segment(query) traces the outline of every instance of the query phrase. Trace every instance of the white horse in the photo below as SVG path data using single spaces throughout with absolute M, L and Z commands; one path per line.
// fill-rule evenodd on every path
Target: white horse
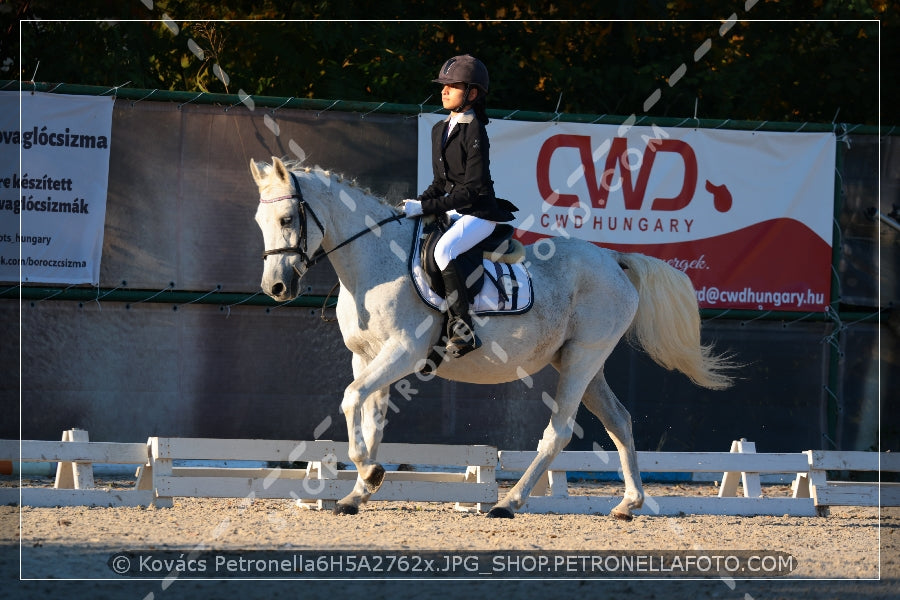
M 459 382 L 491 384 L 520 380 L 551 364 L 560 372 L 550 422 L 538 444 L 536 458 L 510 492 L 494 506 L 487 516 L 512 518 L 555 457 L 571 439 L 576 412 L 581 401 L 599 418 L 619 451 L 625 485 L 624 499 L 610 513 L 628 520 L 644 499 L 633 441 L 631 417 L 605 381 L 603 364 L 625 333 L 660 365 L 680 371 L 701 387 L 720 389 L 730 386 L 729 361 L 701 344 L 699 312 L 695 292 L 687 276 L 660 260 L 638 254 L 621 254 L 577 239 L 553 238 L 537 253 L 529 246 L 525 257 L 534 283 L 534 306 L 527 314 L 479 319 L 476 324 L 483 347 L 460 358 L 448 358 L 437 367 L 435 375 Z M 292 171 L 297 165 L 273 157 L 272 165 L 249 163 L 261 197 L 255 218 L 263 233 L 265 247 L 262 291 L 281 302 L 297 297 L 300 279 L 310 266 L 326 255 L 341 281 L 336 313 L 345 345 L 352 353 L 353 381 L 346 388 L 341 405 L 347 421 L 350 457 L 359 472 L 354 490 L 338 502 L 334 513 L 353 514 L 380 488 L 385 470 L 376 460 L 391 384 L 420 370 L 442 333 L 442 316 L 421 301 L 409 276 L 407 258 L 414 233 L 414 223 L 384 201 L 320 169 Z

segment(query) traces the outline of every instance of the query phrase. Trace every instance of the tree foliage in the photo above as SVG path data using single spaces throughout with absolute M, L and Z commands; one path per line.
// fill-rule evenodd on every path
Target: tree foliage
M 283 0 L 234 1 L 216 5 L 196 0 L 71 1 L 20 0 L 0 5 L 0 25 L 7 34 L 0 46 L 0 78 L 110 86 L 237 93 L 412 104 L 438 104 L 438 86 L 430 83 L 445 58 L 468 51 L 488 64 L 492 80 L 489 107 L 510 110 L 592 114 L 639 115 L 809 122 L 841 122 L 876 124 L 879 118 L 879 64 L 894 64 L 900 53 L 896 40 L 900 11 L 895 0 L 817 0 L 807 3 L 766 0 L 729 4 L 707 0 L 652 0 L 597 3 L 583 0 L 519 1 L 497 6 L 487 2 L 430 3 L 423 0 L 384 0 L 378 3 Z M 888 124 L 900 123 L 895 101 L 881 104 L 881 119 Z M 898 97 L 894 78 L 883 78 L 882 99 Z

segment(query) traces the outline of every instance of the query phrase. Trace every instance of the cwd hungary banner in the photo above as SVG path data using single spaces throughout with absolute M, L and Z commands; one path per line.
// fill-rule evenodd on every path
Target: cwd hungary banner
M 832 133 L 786 133 L 557 123 L 536 123 L 494 119 L 487 128 L 491 144 L 491 171 L 497 195 L 509 199 L 520 207 L 515 224 L 521 240 L 527 244 L 546 237 L 572 236 L 623 252 L 637 252 L 654 256 L 685 272 L 693 282 L 701 307 L 794 311 L 824 311 L 829 301 L 836 141 Z M 419 191 L 432 181 L 429 138 L 432 124 L 446 117 L 430 113 L 419 118 Z
M 99 284 L 99 278 L 106 208 L 113 102 L 111 97 L 79 96 L 37 93 L 0 92 L 0 263 L 0 281 L 31 283 Z

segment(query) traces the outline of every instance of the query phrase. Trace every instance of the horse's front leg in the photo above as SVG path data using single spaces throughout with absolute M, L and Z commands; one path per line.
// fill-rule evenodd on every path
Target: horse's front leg
M 373 392 L 363 401 L 361 411 L 361 418 L 363 438 L 370 460 L 377 460 L 377 450 L 383 436 L 386 412 L 388 407 L 389 395 L 389 385 Z M 371 484 L 371 476 L 367 479 L 358 475 L 353 492 L 340 503 L 340 509 L 336 509 L 335 513 L 350 514 L 356 512 L 358 506 L 366 502 L 374 491 Z M 353 354 L 353 370 L 355 379 L 361 376 L 369 362 L 368 358 Z
M 378 445 L 383 437 L 384 420 L 389 396 L 389 385 L 412 371 L 415 364 L 415 358 L 400 344 L 385 345 L 374 359 L 366 364 L 363 358 L 354 357 L 354 381 L 346 388 L 341 407 L 347 421 L 350 459 L 354 462 L 358 473 L 357 482 L 353 491 L 337 503 L 334 510 L 335 514 L 356 514 L 360 505 L 376 492 L 383 482 L 385 470 L 375 459 Z

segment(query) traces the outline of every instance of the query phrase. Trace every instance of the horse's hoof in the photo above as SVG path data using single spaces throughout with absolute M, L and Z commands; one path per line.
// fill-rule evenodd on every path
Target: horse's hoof
M 374 494 L 379 488 L 383 482 L 385 477 L 385 469 L 380 464 L 376 464 L 371 467 L 369 475 L 364 478 L 366 489 L 369 494 Z
M 486 518 L 501 518 L 510 519 L 514 518 L 514 513 L 510 510 L 506 508 L 500 507 L 494 507 L 487 513 Z
M 610 514 L 617 519 L 628 522 L 632 521 L 634 517 L 632 514 L 628 513 L 620 512 L 616 510 L 612 510 Z
M 358 507 L 351 504 L 343 504 L 337 503 L 333 510 L 333 515 L 356 515 L 359 511 Z

